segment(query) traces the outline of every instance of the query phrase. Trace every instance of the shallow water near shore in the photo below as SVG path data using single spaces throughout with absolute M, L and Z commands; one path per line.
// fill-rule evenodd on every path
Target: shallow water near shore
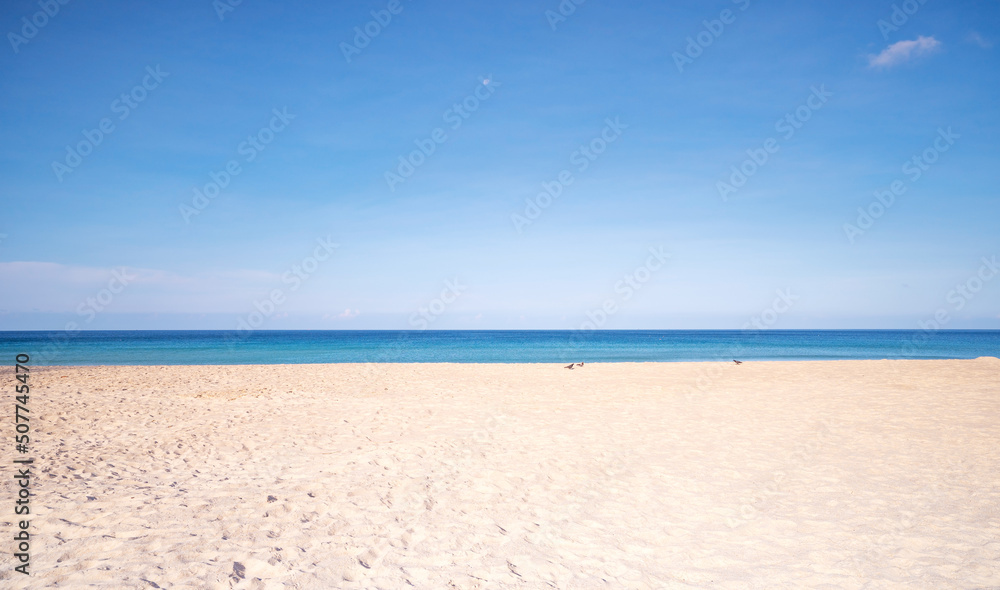
M 11 358 L 20 353 L 29 353 L 35 365 L 190 365 L 400 362 L 506 363 L 581 362 L 650 362 L 744 360 L 958 359 L 1000 355 L 1000 331 L 843 330 L 701 331 L 680 330 L 530 331 L 259 331 L 244 333 L 233 331 L 0 331 L 0 355 Z

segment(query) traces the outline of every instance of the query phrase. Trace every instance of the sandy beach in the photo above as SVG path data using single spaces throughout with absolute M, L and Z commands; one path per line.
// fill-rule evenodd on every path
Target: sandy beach
M 14 573 L 9 539 L 0 585 L 15 588 L 721 588 L 892 588 L 1000 588 L 1000 359 L 957 361 L 872 361 L 589 364 L 568 371 L 559 365 L 451 364 L 101 367 L 33 367 L 32 577 Z M 3 503 L 12 504 L 17 485 L 3 477 Z M 3 531 L 13 531 L 13 512 L 4 508 Z

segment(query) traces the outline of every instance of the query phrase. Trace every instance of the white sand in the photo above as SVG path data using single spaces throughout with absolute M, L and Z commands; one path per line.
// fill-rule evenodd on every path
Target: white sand
M 31 579 L 11 571 L 13 541 L 6 541 L 0 586 L 19 588 L 830 588 L 1000 588 L 1000 359 L 968 361 L 886 361 L 592 364 L 570 371 L 556 365 L 334 365 L 36 368 L 31 401 L 38 477 L 34 483 Z M 2 531 L 12 531 L 13 480 L 6 474 L 1 482 Z

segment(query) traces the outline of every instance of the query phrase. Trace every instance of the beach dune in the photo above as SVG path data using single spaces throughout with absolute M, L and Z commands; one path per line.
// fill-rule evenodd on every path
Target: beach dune
M 22 588 L 733 588 L 996 588 L 1000 579 L 1000 359 L 968 360 L 676 363 L 588 363 L 569 372 L 559 364 L 352 364 L 251 366 L 39 367 L 32 369 L 33 492 L 31 577 L 3 569 L 0 586 Z M 14 498 L 16 484 L 5 476 L 2 497 Z M 5 510 L 3 530 L 13 531 L 14 516 Z

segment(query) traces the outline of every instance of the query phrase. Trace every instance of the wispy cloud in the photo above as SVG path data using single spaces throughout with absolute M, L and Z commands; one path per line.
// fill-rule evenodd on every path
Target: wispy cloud
M 16 312 L 25 312 L 35 310 L 61 313 L 74 311 L 81 300 L 108 287 L 110 280 L 117 275 L 125 277 L 129 293 L 116 302 L 116 311 L 145 312 L 153 311 L 174 312 L 229 312 L 249 306 L 256 294 L 269 290 L 281 282 L 281 274 L 251 269 L 183 274 L 168 270 L 119 266 L 111 268 L 71 265 L 42 261 L 0 262 L 0 307 Z
M 360 311 L 356 309 L 352 310 L 348 308 L 341 312 L 336 314 L 328 313 L 323 314 L 322 320 L 331 321 L 347 320 L 352 319 L 360 315 Z
M 14 285 L 18 281 L 46 281 L 57 282 L 67 285 L 75 284 L 92 286 L 102 281 L 106 281 L 111 275 L 111 269 L 77 266 L 69 266 L 56 263 L 32 261 L 13 261 L 11 262 L 0 262 L 0 278 L 5 284 Z
M 985 38 L 977 32 L 973 31 L 967 35 L 966 40 L 984 49 L 988 49 L 993 47 L 993 42 Z
M 280 279 L 281 275 L 271 272 L 256 270 L 241 270 L 223 271 L 210 274 L 183 275 L 171 271 L 129 267 L 100 268 L 39 261 L 14 261 L 12 262 L 0 262 L 0 282 L 31 281 L 47 281 L 68 286 L 76 285 L 92 287 L 109 279 L 115 269 L 126 272 L 130 278 L 129 283 L 163 286 L 184 286 L 197 285 L 212 279 L 235 282 L 260 287 Z
M 889 46 L 877 55 L 869 55 L 869 66 L 875 68 L 888 68 L 909 61 L 914 58 L 929 54 L 940 47 L 941 43 L 933 37 L 920 36 L 914 40 L 899 41 Z

